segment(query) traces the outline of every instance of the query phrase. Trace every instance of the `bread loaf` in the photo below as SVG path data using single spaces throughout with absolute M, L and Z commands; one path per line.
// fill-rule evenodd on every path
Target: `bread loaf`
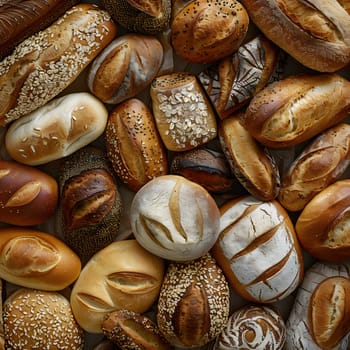
M 30 288 L 52 291 L 58 291 L 67 287 L 77 279 L 80 273 L 81 267 L 81 262 L 77 255 L 66 245 L 56 237 L 50 234 L 34 229 L 12 226 L 5 228 L 0 228 L 0 278 L 17 285 Z
M 92 4 L 78 4 L 70 9 L 49 27 L 28 38 L 18 45 L 14 51 L 0 62 L 0 125 L 5 125 L 31 112 L 44 105 L 68 87 L 97 55 L 114 37 L 116 33 L 116 26 L 107 12 Z
M 73 153 L 94 141 L 103 134 L 107 123 L 108 116 L 108 112 L 103 103 L 91 94 L 86 92 L 75 92 L 54 99 L 45 105 L 19 119 L 14 121 L 8 128 L 5 135 L 5 146 L 8 153 L 13 159 L 21 163 L 29 165 L 39 165 L 63 158 Z
M 311 255 L 324 261 L 339 262 L 346 260 L 350 257 L 350 250 L 348 238 L 349 231 L 348 227 L 350 204 L 350 179 L 339 180 L 330 185 L 313 197 L 313 198 L 304 208 L 298 217 L 295 226 L 296 232 L 299 240 L 304 249 Z
M 270 152 L 259 144 L 241 124 L 239 118 L 239 113 L 226 118 L 219 123 L 219 138 L 222 148 L 232 172 L 250 194 L 263 201 L 272 200 L 277 197 L 280 187 L 280 173 L 276 161 Z
M 107 155 L 115 171 L 119 177 L 132 191 L 136 191 L 152 179 L 159 176 L 164 175 L 168 172 L 167 155 L 165 148 L 158 132 L 152 112 L 144 102 L 140 99 L 132 98 L 123 102 L 118 105 L 110 112 L 105 132 L 105 142 L 107 151 Z
M 207 92 L 220 118 L 224 119 L 237 111 L 247 104 L 253 96 L 269 83 L 281 78 L 281 74 L 283 59 L 283 54 L 280 49 L 264 36 L 260 34 L 249 41 L 243 44 L 232 54 L 204 68 L 198 75 L 200 81 Z
M 53 216 L 57 207 L 58 197 L 58 185 L 56 179 L 39 169 L 11 161 L 0 160 L 0 221 L 9 224 L 21 226 L 31 226 L 38 225 L 45 222 Z
M 152 108 L 158 130 L 161 137 L 166 148 L 171 151 L 184 151 L 192 149 L 205 144 L 217 136 L 217 126 L 215 113 L 199 82 L 194 74 L 186 72 L 177 72 L 158 76 L 153 81 L 150 88 L 150 93 L 152 101 Z
M 163 58 L 163 47 L 159 40 L 153 36 L 134 33 L 129 33 L 118 37 L 105 48 L 92 63 L 89 70 L 87 78 L 87 84 L 91 92 L 101 100 L 106 103 L 113 104 L 117 104 L 130 98 L 134 97 L 145 90 L 158 73 L 162 64 Z
M 228 321 L 229 311 L 229 287 L 225 278 L 221 270 L 217 265 L 214 259 L 208 253 L 195 260 L 185 263 L 180 263 L 172 262 L 168 267 L 165 274 L 158 301 L 156 316 L 158 326 L 161 332 L 168 341 L 173 345 L 182 348 L 192 348 L 205 345 L 212 341 L 221 331 Z
M 215 242 L 218 235 L 220 214 L 216 203 L 212 196 L 201 186 L 181 176 L 175 175 L 164 175 L 151 180 L 136 193 L 132 201 L 130 209 L 130 224 L 135 237 L 142 246 L 154 254 L 168 260 L 181 261 L 186 261 L 198 258 L 209 251 Z
M 64 242 L 74 250 L 84 264 L 98 251 L 117 239 L 119 231 L 120 222 L 123 210 L 123 204 L 118 184 L 105 152 L 93 146 L 88 146 L 81 149 L 70 156 L 64 159 L 59 170 L 59 178 L 60 200 L 56 217 L 56 229 L 61 235 Z
M 247 195 L 228 201 L 220 207 L 221 216 L 220 223 L 220 234 L 211 252 L 218 264 L 222 269 L 232 288 L 245 299 L 257 303 L 270 303 L 284 299 L 294 291 L 302 281 L 304 272 L 304 264 L 301 249 L 296 236 L 293 224 L 284 208 L 275 200 L 264 202 Z
M 82 350 L 84 347 L 84 335 L 82 330 L 74 319 L 69 302 L 63 295 L 57 292 L 49 291 L 43 291 L 25 288 L 20 288 L 5 300 L 4 309 L 4 323 L 7 349 L 19 350 L 30 349 L 51 349 Z
M 74 5 L 78 3 L 78 0 L 6 0 L 0 1 L 0 36 L 1 40 L 0 49 L 0 58 L 3 58 L 11 53 L 15 46 L 30 36 L 50 25 L 67 10 Z
M 102 249 L 93 256 L 83 268 L 79 277 L 73 287 L 70 300 L 74 316 L 81 327 L 85 330 L 92 333 L 102 333 L 102 323 L 105 317 L 110 313 L 116 310 L 125 309 L 140 313 L 147 312 L 158 297 L 163 279 L 164 271 L 164 263 L 162 259 L 150 253 L 140 246 L 135 239 L 114 242 Z
M 206 63 L 213 62 L 230 55 L 237 50 L 243 41 L 247 33 L 249 25 L 249 17 L 244 7 L 236 0 L 227 1 L 201 0 L 194 1 L 190 0 L 185 1 L 181 0 L 175 0 L 172 4 L 171 37 L 171 43 L 177 55 L 188 61 L 198 63 Z
M 305 66 L 314 70 L 325 72 L 334 72 L 346 66 L 350 60 L 350 15 L 342 3 L 342 1 L 309 1 L 309 2 L 294 0 L 242 0 L 242 4 L 247 10 L 252 21 L 268 38 Z
M 350 163 L 350 125 L 345 123 L 340 123 L 323 132 L 306 147 L 303 150 L 290 165 L 282 177 L 282 182 L 280 191 L 278 197 L 280 203 L 289 211 L 297 211 L 302 210 L 309 201 L 318 193 L 337 180 L 344 174 Z
M 338 74 L 303 74 L 293 75 L 268 85 L 251 100 L 246 111 L 242 115 L 241 121 L 243 125 L 251 134 L 255 138 L 265 146 L 273 148 L 284 148 L 296 145 L 308 140 L 330 127 L 338 123 L 346 117 L 350 109 L 350 81 Z
M 287 330 L 286 349 L 290 350 L 331 349 L 347 349 L 349 330 L 349 264 L 332 264 L 320 261 L 311 265 L 306 272 L 305 277 L 296 295 L 286 323 Z

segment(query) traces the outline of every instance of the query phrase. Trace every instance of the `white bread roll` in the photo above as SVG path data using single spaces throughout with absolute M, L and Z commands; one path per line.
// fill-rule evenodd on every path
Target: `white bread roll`
M 42 164 L 65 157 L 94 141 L 104 132 L 107 122 L 108 116 L 108 112 L 103 103 L 91 94 L 86 92 L 69 93 L 62 97 L 57 98 L 31 113 L 13 122 L 5 133 L 5 146 L 8 153 L 12 158 L 21 163 L 29 165 L 37 165 Z

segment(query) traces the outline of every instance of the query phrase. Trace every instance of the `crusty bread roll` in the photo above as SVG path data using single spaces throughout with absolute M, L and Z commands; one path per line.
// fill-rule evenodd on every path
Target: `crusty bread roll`
M 2 58 L 11 53 L 15 46 L 30 36 L 50 25 L 68 9 L 79 2 L 79 0 L 1 0 L 0 4 L 0 57 Z
M 344 119 L 350 110 L 350 81 L 338 74 L 301 74 L 289 76 L 267 86 L 253 97 L 241 119 L 243 126 L 260 142 L 267 147 L 276 148 L 284 148 L 296 145 L 308 140 Z
M 156 315 L 157 323 L 161 332 L 168 341 L 173 345 L 182 348 L 192 348 L 205 345 L 212 341 L 221 331 L 228 321 L 230 296 L 229 298 L 229 286 L 221 270 L 217 265 L 214 259 L 208 253 L 195 260 L 185 263 L 181 263 L 171 262 L 166 271 L 160 293 L 157 306 Z
M 187 72 L 174 72 L 174 73 L 157 76 L 153 81 L 150 88 L 150 94 L 152 101 L 152 108 L 158 130 L 166 148 L 171 151 L 184 151 L 192 149 L 205 144 L 213 139 L 217 136 L 217 125 L 215 113 L 202 87 L 194 74 Z
M 309 201 L 318 193 L 337 180 L 344 174 L 350 163 L 350 125 L 346 123 L 340 123 L 320 133 L 311 143 L 310 142 L 289 166 L 286 171 L 282 176 L 281 186 L 278 198 L 279 202 L 289 211 L 297 211 L 302 210 Z
M 0 222 L 20 226 L 34 226 L 45 222 L 53 216 L 57 207 L 58 197 L 58 185 L 56 179 L 39 169 L 11 161 L 0 160 Z
M 108 120 L 108 112 L 103 103 L 91 94 L 86 92 L 75 92 L 54 99 L 45 105 L 19 119 L 14 121 L 9 127 L 6 132 L 5 139 L 5 146 L 8 153 L 13 159 L 21 163 L 29 165 L 39 165 L 63 158 L 71 154 L 89 144 L 103 134 Z
M 244 7 L 236 0 L 225 1 L 209 0 L 175 0 L 172 4 L 171 37 L 171 43 L 177 55 L 188 61 L 198 63 L 207 63 L 216 61 L 229 55 L 236 51 L 243 41 L 247 33 L 249 25 L 249 17 Z
M 332 264 L 321 261 L 318 261 L 309 267 L 306 272 L 305 277 L 296 295 L 286 323 L 287 329 L 286 349 L 290 350 L 311 349 L 319 350 L 322 349 L 333 349 L 344 350 L 348 348 L 349 323 L 350 307 L 350 295 L 349 270 L 350 266 L 348 263 L 340 264 Z
M 5 350 L 5 333 L 4 329 L 3 308 L 4 304 L 5 288 L 5 284 L 3 280 L 1 278 L 0 281 L 0 350 Z
M 250 101 L 252 97 L 270 82 L 280 79 L 283 60 L 283 54 L 280 49 L 265 37 L 260 34 L 249 41 L 241 45 L 236 52 L 204 68 L 198 75 L 200 81 L 207 92 L 218 113 L 219 117 L 223 119 L 231 115 L 240 109 Z
M 242 3 L 248 12 L 251 19 L 262 32 L 272 41 L 305 66 L 318 71 L 325 72 L 333 72 L 342 68 L 348 64 L 350 60 L 350 15 L 343 6 L 342 1 L 307 1 L 307 2 L 295 0 L 242 0 Z
M 350 258 L 349 234 L 350 188 L 350 179 L 343 179 L 335 182 L 324 189 L 312 198 L 304 208 L 298 217 L 295 226 L 296 232 L 299 240 L 303 248 L 312 256 L 320 259 L 324 261 L 339 262 L 346 260 Z
M 276 201 L 261 201 L 249 195 L 245 195 L 228 201 L 220 207 L 221 216 L 220 223 L 220 234 L 211 252 L 218 264 L 222 269 L 232 288 L 245 299 L 257 303 L 270 303 L 284 299 L 297 289 L 303 278 L 304 266 L 302 252 L 295 233 L 294 226 L 285 209 Z
M 259 305 L 247 304 L 235 310 L 230 316 L 226 325 L 216 339 L 213 350 L 254 350 L 258 347 L 262 349 L 277 350 L 283 350 L 286 339 L 286 326 L 283 318 L 278 309 L 267 305 Z
M 105 132 L 105 142 L 107 151 L 107 155 L 115 171 L 119 177 L 132 191 L 136 191 L 152 179 L 159 176 L 164 175 L 168 172 L 167 154 L 163 143 L 157 129 L 153 114 L 147 105 L 141 100 L 136 98 L 132 98 L 121 103 L 114 108 L 109 115 Z
M 92 4 L 78 4 L 70 9 L 49 27 L 28 38 L 19 44 L 14 51 L 0 62 L 0 125 L 4 125 L 29 113 L 44 105 L 59 94 L 73 82 L 83 70 L 114 37 L 116 33 L 116 26 L 107 12 Z
M 19 350 L 30 349 L 59 349 L 82 350 L 84 347 L 84 335 L 82 330 L 74 319 L 68 299 L 58 292 L 48 291 L 43 291 L 25 288 L 20 288 L 5 300 L 4 307 L 4 323 L 7 349 Z
M 277 197 L 280 187 L 280 173 L 276 161 L 270 152 L 259 144 L 241 124 L 239 118 L 239 113 L 226 118 L 219 123 L 219 139 L 224 153 L 233 173 L 240 182 L 250 194 L 261 200 L 271 200 Z
M 67 287 L 77 279 L 81 270 L 81 262 L 77 255 L 66 245 L 60 240 L 51 234 L 46 233 L 35 229 L 12 226 L 0 229 L 0 278 L 17 285 L 25 287 L 51 291 L 58 291 Z
M 158 297 L 163 279 L 164 271 L 164 261 L 160 258 L 150 253 L 139 245 L 136 240 L 130 239 L 112 243 L 95 254 L 83 268 L 79 277 L 73 287 L 70 299 L 71 304 L 74 315 L 77 321 L 84 330 L 93 333 L 102 333 L 102 323 L 104 318 L 111 312 L 116 310 L 125 309 L 140 313 L 146 313 Z
M 163 58 L 163 47 L 159 40 L 154 36 L 133 33 L 129 33 L 118 37 L 114 40 L 95 58 L 90 67 L 87 78 L 87 84 L 90 91 L 102 101 L 109 104 L 117 104 L 129 98 L 134 97 L 145 90 L 158 73 L 162 64 Z
M 60 199 L 56 216 L 56 231 L 59 232 L 64 242 L 76 252 L 80 258 L 83 265 L 98 251 L 106 246 L 118 238 L 120 222 L 123 211 L 123 202 L 120 193 L 120 189 L 112 168 L 104 151 L 92 146 L 88 146 L 79 150 L 63 160 L 59 169 L 59 179 Z
M 166 30 L 169 24 L 171 13 L 171 0 L 144 0 L 140 1 L 118 0 L 101 0 L 103 5 L 112 16 L 115 21 L 131 32 L 135 32 L 154 35 Z
M 181 176 L 175 175 L 164 175 L 151 180 L 136 193 L 132 201 L 130 209 L 130 220 L 132 231 L 135 237 L 142 246 L 154 254 L 166 259 L 176 261 L 188 261 L 199 257 L 208 252 L 214 244 L 219 232 L 220 213 L 215 200 L 204 187 Z

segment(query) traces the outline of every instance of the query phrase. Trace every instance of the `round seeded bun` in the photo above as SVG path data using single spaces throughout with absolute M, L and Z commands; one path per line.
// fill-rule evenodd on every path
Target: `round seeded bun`
M 3 314 L 6 345 L 6 349 L 19 350 L 29 349 L 62 350 L 74 350 L 83 349 L 83 332 L 74 319 L 69 302 L 63 295 L 57 292 L 46 291 L 42 291 L 26 288 L 20 288 L 11 295 L 5 300 Z

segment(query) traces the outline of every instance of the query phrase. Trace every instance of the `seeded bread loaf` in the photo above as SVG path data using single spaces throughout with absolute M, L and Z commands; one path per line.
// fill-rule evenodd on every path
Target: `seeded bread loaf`
M 4 125 L 29 113 L 44 105 L 68 87 L 97 55 L 114 37 L 117 29 L 110 16 L 107 12 L 92 4 L 78 4 L 65 12 L 60 18 L 47 28 L 29 37 L 18 45 L 11 55 L 4 58 L 0 63 L 0 125 Z

